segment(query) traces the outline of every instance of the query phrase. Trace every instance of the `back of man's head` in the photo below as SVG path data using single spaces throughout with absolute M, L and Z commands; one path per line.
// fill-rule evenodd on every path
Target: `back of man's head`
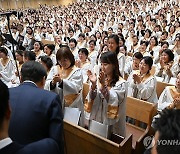
M 21 80 L 23 81 L 27 80 L 32 81 L 36 83 L 42 81 L 45 76 L 46 79 L 47 73 L 43 65 L 38 62 L 34 61 L 29 61 L 25 63 L 24 63 L 21 69 Z
M 176 109 L 170 110 L 166 109 L 161 112 L 163 113 L 160 113 L 160 118 L 156 119 L 155 128 L 157 130 L 156 135 L 158 134 L 158 140 L 156 144 L 157 144 L 156 149 L 158 154 L 171 154 L 169 153 L 175 154 L 179 154 L 180 152 L 180 110 L 174 110 Z
M 4 119 L 9 107 L 8 103 L 9 99 L 9 93 L 8 88 L 0 79 L 0 130 L 2 128 L 2 124 L 4 120 Z

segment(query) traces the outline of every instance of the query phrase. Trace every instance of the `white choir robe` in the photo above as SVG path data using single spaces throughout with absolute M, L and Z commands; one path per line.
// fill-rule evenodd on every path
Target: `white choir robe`
M 128 96 L 134 97 L 138 99 L 144 100 L 152 103 L 157 103 L 158 101 L 156 90 L 156 88 L 157 82 L 155 77 L 150 74 L 147 74 L 144 78 L 144 79 L 140 84 L 136 84 L 134 83 L 133 74 L 136 74 L 137 71 L 133 71 L 129 76 L 127 80 L 129 84 L 128 89 Z M 136 90 L 136 95 L 135 93 Z
M 64 107 L 79 108 L 79 111 L 81 111 L 81 114 L 80 125 L 83 126 L 84 116 L 84 110 L 82 97 L 83 79 L 81 69 L 78 68 L 74 66 L 72 70 L 67 77 L 63 79 L 63 89 L 59 88 L 58 84 L 56 84 L 56 88 L 53 90 L 52 91 L 57 92 L 55 93 L 59 94 L 62 104 L 62 108 L 64 109 Z M 60 74 L 59 71 L 59 66 L 57 65 L 55 66 L 53 66 L 48 75 L 44 89 L 49 90 L 50 92 L 50 83 L 55 75 Z
M 161 66 L 159 62 L 156 66 L 155 75 L 155 76 L 162 77 L 163 78 L 162 82 L 164 82 L 169 83 L 169 82 L 171 78 L 166 72 L 166 70 L 164 70 L 161 72 L 160 68 L 161 70 Z M 171 66 L 170 70 L 172 74 L 172 77 L 176 77 L 179 71 L 179 64 L 177 63 L 173 63 L 172 68 Z
M 163 91 L 160 96 L 158 102 L 158 107 L 157 107 L 159 111 L 161 111 L 170 105 L 174 100 L 173 96 L 174 97 L 172 94 L 174 93 L 175 90 L 176 92 L 175 87 L 176 86 L 167 86 Z M 180 97 L 180 92 L 179 95 Z
M 124 73 L 125 61 L 125 55 L 119 52 L 117 56 L 119 65 L 119 70 L 122 76 L 123 77 L 124 77 Z
M 0 77 L 1 80 L 9 87 L 10 87 L 12 78 L 14 74 L 16 69 L 15 64 L 13 60 L 9 58 L 9 59 L 6 65 L 4 66 L 1 61 L 1 58 L 0 61 L 0 73 L 2 77 Z
M 126 108 L 127 88 L 127 82 L 123 79 L 121 78 L 115 85 L 115 86 L 110 89 L 109 92 L 109 99 L 107 103 L 107 101 L 104 97 L 99 88 L 97 88 L 97 92 L 96 96 L 94 100 L 91 100 L 90 95 L 90 91 L 88 94 L 86 98 L 84 107 L 85 113 L 85 118 L 87 121 L 92 120 L 93 120 L 97 121 L 106 125 L 112 126 L 113 130 L 112 128 L 113 133 L 115 133 L 125 137 L 126 135 Z
M 88 61 L 82 65 L 81 68 L 82 73 L 83 77 L 83 83 L 87 83 L 88 81 L 87 71 L 90 70 L 92 70 L 92 67 L 90 62 Z
M 54 66 L 57 64 L 56 55 L 52 53 L 50 56 L 49 56 L 53 63 L 53 67 Z
M 133 66 L 132 68 L 133 62 L 133 58 L 129 56 L 126 56 L 126 58 L 124 70 L 124 74 L 128 75 L 129 76 L 133 70 Z
M 92 67 L 93 67 L 97 64 L 96 63 L 98 52 L 94 50 L 95 51 L 90 52 L 88 56 L 89 59 L 91 63 Z

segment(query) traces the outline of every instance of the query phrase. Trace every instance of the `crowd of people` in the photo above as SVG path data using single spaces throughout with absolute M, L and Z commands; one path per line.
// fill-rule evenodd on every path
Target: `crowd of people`
M 22 12 L 22 16 L 17 17 L 13 15 L 10 18 L 10 28 L 15 44 L 14 46 L 10 43 L 5 34 L 9 34 L 6 17 L 2 16 L 0 22 L 0 28 L 1 32 L 0 39 L 0 79 L 10 88 L 12 88 L 15 94 L 22 81 L 30 81 L 35 83 L 41 81 L 29 76 L 37 73 L 34 69 L 28 77 L 22 80 L 23 66 L 30 62 L 35 61 L 43 65 L 47 75 L 43 75 L 43 87 L 38 85 L 37 86 L 56 93 L 62 103 L 62 112 L 66 113 L 71 109 L 78 109 L 72 111 L 77 111 L 81 113 L 79 117 L 79 125 L 87 128 L 92 127 L 92 120 L 110 127 L 112 132 L 125 137 L 126 131 L 125 123 L 126 121 L 125 109 L 127 95 L 135 98 L 158 104 L 158 110 L 161 111 L 166 108 L 180 108 L 180 13 L 178 1 L 174 0 L 136 0 L 106 1 L 90 2 L 89 1 L 72 3 L 67 6 L 54 6 L 40 5 L 38 9 L 17 10 Z M 156 91 L 157 81 L 173 84 L 165 88 L 158 100 Z M 83 84 L 86 83 L 90 85 L 89 91 L 86 98 L 83 100 Z M 26 89 L 23 89 L 21 98 L 27 93 Z M 17 112 L 15 105 L 12 109 L 13 113 Z M 14 47 L 16 53 L 12 52 Z M 12 98 L 12 105 L 15 100 Z M 11 132 L 13 128 L 10 127 Z

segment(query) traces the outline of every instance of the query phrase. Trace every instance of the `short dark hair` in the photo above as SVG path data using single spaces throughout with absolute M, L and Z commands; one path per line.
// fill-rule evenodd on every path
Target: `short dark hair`
M 23 56 L 23 51 L 21 50 L 17 50 L 16 52 L 18 55 Z
M 47 76 L 47 73 L 43 65 L 38 62 L 34 61 L 29 61 L 27 62 L 22 65 L 21 72 L 22 81 L 28 80 L 32 81 L 36 83 L 37 82 L 42 81 L 43 78 Z
M 156 43 L 155 46 L 159 45 L 158 44 L 158 40 L 156 36 L 152 36 L 150 39 L 150 41 L 153 37 Z
M 50 56 L 52 53 L 55 49 L 55 45 L 53 44 L 45 44 L 44 47 L 46 46 L 47 47 L 51 50 L 50 52 Z
M 4 53 L 7 57 L 8 54 L 8 52 L 7 49 L 4 47 L 0 47 L 0 52 Z
M 141 60 L 143 57 L 142 53 L 140 52 L 135 52 L 133 56 L 134 57 Z
M 179 144 L 180 142 L 180 110 L 172 109 L 166 109 L 161 112 L 160 113 L 160 117 L 156 119 L 155 120 L 153 127 L 154 125 L 155 130 L 159 132 L 159 136 L 158 140 L 164 140 L 168 141 L 169 140 L 173 140 L 177 142 L 178 140 L 178 144 L 172 145 L 167 145 L 157 144 L 157 148 L 156 146 L 157 152 L 159 154 L 168 154 L 172 153 L 175 154 L 179 154 L 180 148 Z
M 8 108 L 9 94 L 8 88 L 6 84 L 4 84 L 0 79 L 0 130 L 2 127 L 2 123 Z
M 45 63 L 45 64 L 50 71 L 51 67 L 52 69 L 53 63 L 51 59 L 49 56 L 40 56 L 41 61 Z
M 32 51 L 24 51 L 24 57 L 28 58 L 29 61 L 35 61 L 36 59 L 36 54 Z
M 87 57 L 89 53 L 87 49 L 86 48 L 82 48 L 80 49 L 79 49 L 78 53 L 80 53 L 80 52 L 85 54 Z
M 141 61 L 144 60 L 145 64 L 149 65 L 150 71 L 151 69 L 153 64 L 153 60 L 152 57 L 148 56 L 144 56 L 146 57 L 143 57 Z
M 71 63 L 70 67 L 71 67 L 75 65 L 75 61 L 74 56 L 69 48 L 70 47 L 61 47 L 57 52 L 56 56 L 57 62 L 63 58 L 68 59 L 69 59 Z
M 96 45 L 96 41 L 95 40 L 91 40 L 90 39 L 89 44 L 92 43 L 93 43 L 95 47 Z
M 68 41 L 70 42 L 68 43 L 73 42 L 75 43 L 75 46 L 77 46 L 77 42 L 76 39 L 72 38 Z
M 167 49 L 166 49 L 161 52 L 164 53 L 162 52 L 166 53 L 169 57 L 169 62 L 174 60 L 174 55 L 172 51 L 173 50 Z

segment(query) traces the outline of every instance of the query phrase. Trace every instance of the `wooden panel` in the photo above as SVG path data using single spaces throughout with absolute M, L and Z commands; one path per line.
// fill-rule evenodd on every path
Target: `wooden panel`
M 131 97 L 127 97 L 126 108 L 126 115 L 134 119 L 138 120 L 147 124 L 149 124 L 149 121 L 151 117 L 150 117 L 154 107 L 153 104 L 145 101 L 141 100 Z
M 167 86 L 174 86 L 168 83 L 161 82 L 157 81 L 156 91 L 157 93 L 158 99 L 165 88 Z
M 58 4 L 64 5 L 68 5 L 68 4 L 73 2 L 76 0 L 17 0 L 19 1 L 15 0 L 0 0 L 0 6 L 1 8 L 6 10 L 7 9 L 12 9 L 27 8 L 38 8 L 39 4 L 46 4 L 51 6 L 54 5 L 60 5 Z
M 107 139 L 92 133 L 89 131 L 79 126 L 76 126 L 64 121 L 64 125 L 65 143 L 65 147 L 67 154 L 93 154 L 91 153 L 100 154 L 106 154 L 110 153 L 117 154 L 129 154 L 131 153 L 132 139 L 132 135 L 130 135 L 121 142 L 121 144 L 118 144 L 111 141 Z

